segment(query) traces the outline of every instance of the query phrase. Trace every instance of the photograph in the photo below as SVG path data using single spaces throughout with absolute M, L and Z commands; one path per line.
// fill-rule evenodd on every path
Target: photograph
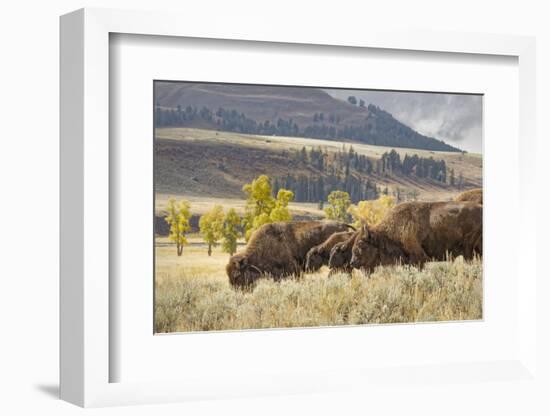
M 276 85 L 267 85 L 153 80 L 154 161 L 154 334 L 453 321 L 483 320 L 483 94 L 440 92 Z

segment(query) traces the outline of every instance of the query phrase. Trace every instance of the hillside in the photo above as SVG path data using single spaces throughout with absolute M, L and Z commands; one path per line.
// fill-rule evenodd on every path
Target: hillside
M 184 195 L 188 197 L 220 199 L 243 199 L 242 186 L 261 174 L 283 179 L 290 174 L 294 177 L 323 177 L 328 186 L 331 177 L 344 178 L 344 172 L 338 170 L 335 162 L 321 170 L 309 160 L 297 157 L 304 147 L 307 153 L 319 149 L 330 158 L 335 158 L 342 150 L 342 143 L 324 140 L 290 137 L 258 136 L 187 128 L 156 129 L 155 152 L 155 188 L 158 195 Z M 359 144 L 353 144 L 353 152 L 369 160 L 373 167 L 371 172 L 352 168 L 349 177 L 364 187 L 368 181 L 382 190 L 387 187 L 390 192 L 399 189 L 405 192 L 414 192 L 417 198 L 425 200 L 449 199 L 461 190 L 457 187 L 453 187 L 444 182 L 426 178 L 386 171 L 382 173 L 376 171 L 376 162 L 390 152 L 392 148 Z M 427 160 L 444 161 L 448 171 L 452 170 L 463 178 L 463 188 L 481 187 L 482 160 L 480 155 L 449 152 L 435 152 L 400 148 L 396 153 L 404 160 L 406 156 L 416 155 Z
M 213 129 L 240 133 L 259 134 L 274 136 L 290 136 L 354 142 L 369 144 L 442 151 L 457 151 L 461 150 L 434 138 L 422 135 L 397 120 L 389 113 L 375 106 L 359 106 L 335 98 L 319 88 L 289 87 L 253 85 L 208 84 L 177 82 L 155 82 L 156 127 L 187 127 Z
M 159 106 L 175 108 L 179 105 L 184 108 L 190 105 L 199 108 L 206 107 L 216 110 L 220 107 L 235 110 L 259 122 L 267 120 L 275 121 L 279 118 L 286 119 L 291 118 L 300 126 L 308 125 L 316 112 L 333 113 L 341 117 L 342 121 L 358 122 L 365 117 L 365 112 L 342 101 L 333 98 L 322 90 L 313 88 L 293 87 L 252 86 L 225 84 L 203 84 L 189 83 L 157 82 L 155 86 L 155 99 Z

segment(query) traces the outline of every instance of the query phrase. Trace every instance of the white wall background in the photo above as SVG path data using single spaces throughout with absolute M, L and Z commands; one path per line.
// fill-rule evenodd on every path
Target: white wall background
M 308 25 L 325 25 L 328 31 L 338 30 L 339 25 L 431 28 L 441 30 L 537 35 L 538 61 L 538 118 L 540 179 L 539 213 L 543 214 L 548 185 L 547 157 L 549 153 L 550 123 L 550 30 L 544 1 L 492 1 L 466 0 L 451 2 L 423 0 L 329 1 L 304 2 L 280 0 L 264 2 L 243 0 L 195 2 L 160 0 L 90 0 L 86 2 L 63 0 L 15 0 L 3 2 L 0 14 L 0 118 L 2 125 L 0 136 L 0 177 L 3 198 L 0 207 L 0 283 L 1 340 L 0 345 L 0 414 L 74 414 L 83 410 L 57 400 L 58 366 L 58 63 L 58 16 L 82 6 L 174 10 L 187 12 L 190 19 L 203 19 L 207 25 L 212 14 L 224 15 L 245 14 L 256 20 L 276 19 L 284 25 L 297 24 L 307 30 Z M 100 414 L 237 414 L 346 414 L 351 413 L 392 414 L 409 397 L 394 397 L 388 389 L 388 395 L 359 397 L 341 393 L 332 395 L 242 400 L 93 410 Z M 490 388 L 495 401 L 468 385 L 438 386 L 438 397 L 425 397 L 423 408 L 412 408 L 420 414 L 531 414 L 550 414 L 548 401 L 543 408 L 534 398 L 541 393 L 502 384 Z M 539 227 L 539 246 L 542 254 L 543 235 L 549 231 L 547 219 Z M 550 351 L 549 333 L 541 331 L 546 351 Z M 543 282 L 538 291 L 549 293 L 550 284 Z M 540 305 L 541 311 L 550 317 L 549 306 Z M 548 365 L 548 358 L 541 354 L 542 365 Z M 423 393 L 412 388 L 411 397 Z

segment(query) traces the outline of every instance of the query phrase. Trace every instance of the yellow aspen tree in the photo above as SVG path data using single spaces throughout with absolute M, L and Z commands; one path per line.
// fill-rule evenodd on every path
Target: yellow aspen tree
M 190 205 L 188 201 L 183 200 L 177 201 L 172 197 L 168 202 L 168 208 L 167 206 L 168 213 L 164 220 L 170 225 L 169 239 L 176 243 L 177 255 L 181 256 L 183 251 L 183 247 L 188 244 L 185 233 L 190 229 L 189 221 L 191 217 Z

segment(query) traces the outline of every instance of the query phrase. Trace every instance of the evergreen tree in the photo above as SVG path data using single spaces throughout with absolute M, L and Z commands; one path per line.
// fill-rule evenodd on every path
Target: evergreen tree
M 464 185 L 464 178 L 462 172 L 459 173 L 458 181 L 458 185 L 459 189 L 462 189 Z
M 307 152 L 305 146 L 301 148 L 300 155 L 300 160 L 303 162 L 307 162 Z
M 452 167 L 450 170 L 450 174 L 449 183 L 451 186 L 455 186 L 455 177 L 454 170 Z

